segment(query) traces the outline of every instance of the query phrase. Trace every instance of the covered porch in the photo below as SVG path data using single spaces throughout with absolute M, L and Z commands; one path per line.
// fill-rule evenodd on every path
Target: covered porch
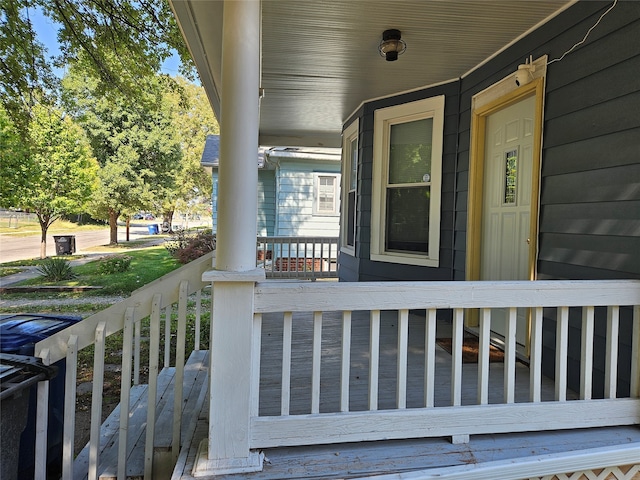
M 517 90 L 514 80 L 521 51 L 499 58 L 517 36 L 530 55 L 527 33 L 535 29 L 541 52 L 546 55 L 548 39 L 565 33 L 563 11 L 575 2 L 525 2 L 507 10 L 508 2 L 490 2 L 492 16 L 484 3 L 461 2 L 451 11 L 436 2 L 408 2 L 401 18 L 389 11 L 389 2 L 330 2 L 198 2 L 176 0 L 172 3 L 221 126 L 219 185 L 219 230 L 215 260 L 204 258 L 105 313 L 38 344 L 36 353 L 48 363 L 64 359 L 73 367 L 78 349 L 93 345 L 101 353 L 106 336 L 124 329 L 122 412 L 129 412 L 131 373 L 136 373 L 135 323 L 151 315 L 149 379 L 143 470 L 129 476 L 191 478 L 304 478 L 416 478 L 519 479 L 578 472 L 602 478 L 617 470 L 623 479 L 636 476 L 640 458 L 640 280 L 614 280 L 636 277 L 637 237 L 633 237 L 635 217 L 614 222 L 579 196 L 580 210 L 547 207 L 548 230 L 570 224 L 588 239 L 579 244 L 563 243 L 546 258 L 555 267 L 564 256 L 596 259 L 612 280 L 538 280 L 539 250 L 560 234 L 538 235 L 536 210 L 528 218 L 533 228 L 521 237 L 526 280 L 476 281 L 467 247 L 481 240 L 481 229 L 474 217 L 480 194 L 469 195 L 466 185 L 482 179 L 482 169 L 473 167 L 477 148 L 470 154 L 471 126 L 484 121 L 472 105 L 481 89 L 497 84 L 499 98 L 536 97 L 535 137 L 561 146 L 574 132 L 553 135 L 541 116 L 545 98 L 543 75 Z M 339 270 L 351 260 L 361 274 L 381 281 L 345 282 L 266 281 L 265 269 L 256 268 L 256 152 L 259 144 L 340 145 L 342 128 L 356 125 L 344 145 L 351 155 L 354 201 L 342 210 L 343 227 L 355 227 L 341 235 Z M 374 110 L 415 100 L 412 96 L 447 97 L 432 118 L 442 129 L 435 139 L 443 147 L 441 170 L 420 176 L 434 205 L 428 252 L 407 252 L 385 243 L 388 226 L 373 214 L 388 204 L 371 189 L 385 190 L 371 176 L 383 169 L 374 132 Z M 183 419 L 186 309 L 189 296 L 212 284 L 211 331 L 207 377 L 198 394 L 200 408 L 189 409 Z M 179 314 L 172 415 L 169 463 L 159 467 L 155 437 L 162 310 L 176 303 Z M 423 54 L 394 72 L 368 58 L 364 65 L 345 54 L 343 33 L 360 40 L 358 52 L 372 48 L 377 62 L 377 33 L 388 27 L 388 18 L 397 18 L 414 29 L 414 51 Z M 88 479 L 101 476 L 100 381 L 94 381 L 95 422 L 88 451 Z M 129 418 L 124 415 L 118 419 L 117 478 L 127 478 Z M 316 41 L 347 16 L 350 22 L 330 39 L 333 71 L 309 53 L 328 50 Z M 581 34 L 604 16 L 605 5 L 577 2 Z M 425 61 L 429 46 L 426 18 L 434 28 L 456 20 L 439 38 L 438 61 Z M 463 361 L 465 328 L 474 328 L 478 338 L 477 364 Z M 603 278 L 579 264 L 572 270 L 547 270 L 547 278 Z M 492 329 L 500 313 L 503 361 L 490 363 Z M 597 245 L 608 255 L 591 257 L 586 242 L 608 224 L 616 227 Z M 630 4 L 614 9 L 623 46 Z M 615 234 L 628 237 L 620 257 L 610 253 L 606 240 Z M 632 212 L 605 196 L 623 190 L 612 185 L 596 192 L 618 212 Z M 73 478 L 74 460 L 66 447 L 64 478 Z M 283 37 L 282 18 L 290 18 L 296 42 Z M 601 216 L 574 223 L 566 220 L 585 210 Z M 565 38 L 550 47 L 560 56 L 569 49 Z M 526 332 L 524 358 L 518 346 L 516 332 Z M 450 31 L 458 41 L 456 52 L 473 53 L 453 58 Z M 575 157 L 559 148 L 555 165 Z M 579 145 L 578 165 L 590 150 L 590 143 Z M 540 203 L 536 175 L 535 194 L 528 197 L 534 207 Z M 535 28 L 557 17 L 551 31 Z M 73 392 L 74 379 L 67 370 L 67 392 Z M 46 413 L 45 385 L 38 400 Z M 484 17 L 480 33 L 470 27 Z M 610 154 L 590 160 L 597 167 Z M 622 183 L 633 199 L 634 185 Z M 313 24 L 323 35 L 307 34 Z M 282 56 L 282 42 L 293 51 Z M 102 372 L 98 354 L 94 371 Z M 632 165 L 632 154 L 620 157 Z M 450 343 L 450 355 L 439 344 Z
M 53 362 L 66 357 L 65 429 L 63 478 L 226 478 L 355 478 L 389 475 L 381 478 L 540 478 L 548 474 L 636 465 L 640 448 L 640 400 L 638 395 L 640 287 L 637 281 L 469 282 L 353 283 L 266 280 L 253 285 L 254 310 L 249 337 L 249 372 L 229 377 L 224 396 L 238 402 L 237 391 L 250 390 L 247 429 L 228 432 L 225 445 L 244 434 L 247 458 L 256 455 L 260 467 L 212 472 L 207 448 L 216 415 L 232 420 L 208 392 L 215 388 L 210 375 L 215 351 L 200 352 L 202 320 L 210 313 L 201 307 L 205 283 L 197 279 L 212 261 L 207 257 L 140 291 L 136 296 L 37 344 L 38 355 Z M 104 357 L 95 356 L 92 437 L 84 453 L 74 460 L 72 452 L 77 350 L 92 345 L 96 352 L 103 352 L 105 340 L 124 328 L 120 411 L 100 427 Z M 579 313 L 585 332 L 577 347 L 582 351 L 581 386 L 576 392 L 567 387 L 567 359 L 569 318 Z M 517 308 L 531 308 L 532 345 L 528 365 L 516 358 L 515 328 Z M 593 381 L 602 374 L 594 364 L 593 333 L 596 326 L 607 326 L 605 393 L 594 394 Z M 555 374 L 553 380 L 542 374 L 542 327 L 545 322 L 556 322 Z M 504 353 L 492 352 L 489 333 L 492 313 L 507 308 L 511 334 L 505 338 Z M 464 317 L 474 309 L 480 309 L 476 356 L 463 353 L 465 340 L 476 338 L 465 332 Z M 620 326 L 632 327 L 632 352 L 621 352 Z M 166 310 L 179 312 L 178 331 L 167 331 Z M 632 370 L 630 393 L 618 383 L 618 370 Z M 188 334 L 197 338 L 195 351 L 185 363 L 184 340 Z M 145 339 L 137 325 L 150 312 L 150 338 Z M 224 352 L 230 365 L 240 362 L 238 344 Z M 140 394 L 139 371 L 149 369 L 147 393 Z M 148 341 L 150 365 L 140 365 L 140 349 Z M 186 320 L 187 302 L 197 303 L 195 319 Z M 168 349 L 176 350 L 175 362 L 169 359 Z M 162 330 L 170 343 L 160 342 Z

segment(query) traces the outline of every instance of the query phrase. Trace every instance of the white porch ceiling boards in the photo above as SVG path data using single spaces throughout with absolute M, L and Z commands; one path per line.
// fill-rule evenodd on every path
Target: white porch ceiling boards
M 339 146 L 342 123 L 363 101 L 440 83 L 462 76 L 526 32 L 570 5 L 574 0 L 498 0 L 264 0 L 262 4 L 262 86 L 266 94 L 261 103 L 260 143 L 264 145 Z M 218 116 L 219 112 L 223 1 L 218 0 L 172 0 L 177 18 L 196 62 L 202 82 Z M 394 62 L 386 62 L 377 52 L 383 30 L 390 28 L 400 29 L 408 50 Z

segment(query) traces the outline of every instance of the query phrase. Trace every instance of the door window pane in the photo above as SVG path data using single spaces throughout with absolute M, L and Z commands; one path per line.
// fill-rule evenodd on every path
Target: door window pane
M 513 150 L 505 153 L 505 179 L 504 202 L 506 204 L 516 204 L 517 171 L 517 150 Z
M 429 181 L 431 173 L 431 165 L 433 118 L 429 118 L 410 122 L 391 125 L 390 140 L 389 169 L 389 184 L 403 184 Z
M 420 252 L 428 252 L 429 226 L 430 186 L 412 187 L 388 188 L 387 193 L 387 204 L 386 249 L 389 250 Z

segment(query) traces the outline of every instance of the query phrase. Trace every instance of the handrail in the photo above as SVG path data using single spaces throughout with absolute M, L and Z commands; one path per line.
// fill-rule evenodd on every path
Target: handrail
M 279 413 L 270 409 L 251 418 L 250 448 L 368 441 L 449 435 L 454 443 L 469 442 L 469 435 L 634 424 L 640 423 L 640 280 L 555 281 L 421 282 L 371 282 L 349 283 L 261 282 L 256 285 L 254 297 L 255 334 L 260 335 L 263 315 L 271 315 L 268 322 L 283 332 L 281 390 L 282 405 Z M 477 398 L 463 400 L 463 336 L 467 309 L 479 309 L 478 367 L 465 367 L 466 372 L 477 370 Z M 531 334 L 528 387 L 520 383 L 520 399 L 516 400 L 516 331 L 519 310 L 529 310 Z M 438 312 L 450 316 L 451 328 L 450 371 L 435 384 L 436 318 Z M 570 312 L 573 307 L 576 321 L 582 315 L 581 338 L 577 340 L 580 354 L 580 392 L 571 392 L 567 386 Z M 550 383 L 552 398 L 542 398 L 542 350 L 543 324 L 550 320 L 555 336 L 555 376 Z M 628 362 L 630 387 L 628 397 L 617 393 L 618 362 L 623 361 L 617 349 L 624 309 L 625 322 L 631 322 L 631 350 Z M 504 321 L 504 359 L 500 367 L 501 382 L 489 384 L 492 313 Z M 594 324 L 606 325 L 604 387 L 604 398 L 593 398 L 592 387 L 595 376 Z M 424 385 L 408 382 L 409 318 L 424 331 L 424 352 L 412 351 L 413 361 L 424 366 Z M 311 386 L 305 393 L 306 410 L 291 415 L 289 401 L 294 399 L 289 379 L 310 376 Z M 367 383 L 368 406 L 360 396 L 354 411 L 350 409 L 350 377 L 356 375 Z M 382 380 L 395 382 L 395 407 L 377 405 Z M 351 345 L 352 326 L 369 338 L 369 345 Z M 434 391 L 446 384 L 450 390 L 438 404 L 434 401 Z M 350 359 L 368 357 L 368 370 L 360 361 L 357 375 Z M 293 327 L 308 333 L 291 342 Z M 323 333 L 327 328 L 340 336 L 324 341 Z M 335 349 L 326 350 L 326 341 L 342 347 L 337 359 Z M 258 338 L 253 356 L 260 360 L 261 342 Z M 253 388 L 259 397 L 265 394 L 254 378 Z M 393 340 L 383 345 L 381 331 L 386 331 Z M 321 375 L 327 392 L 321 397 Z M 390 354 L 395 374 L 390 374 L 389 359 Z M 411 393 L 415 406 L 406 406 Z M 322 397 L 326 410 L 319 409 Z
M 257 241 L 257 265 L 263 267 L 267 278 L 290 278 L 315 280 L 319 278 L 337 278 L 337 262 L 339 237 L 309 236 L 258 236 Z
M 121 414 L 119 431 L 118 470 L 119 478 L 124 475 L 126 468 L 128 417 L 129 398 L 132 379 L 134 385 L 139 382 L 140 359 L 140 321 L 144 318 L 151 317 L 147 440 L 145 444 L 145 478 L 151 478 L 153 454 L 153 427 L 156 415 L 155 388 L 158 371 L 161 311 L 164 311 L 165 331 L 165 368 L 168 364 L 172 305 L 178 303 L 178 329 L 176 335 L 175 390 L 172 449 L 176 459 L 179 448 L 182 408 L 182 382 L 185 359 L 185 346 L 188 296 L 197 294 L 196 316 L 201 314 L 201 290 L 209 285 L 202 281 L 202 274 L 211 268 L 216 252 L 212 252 L 177 269 L 133 292 L 131 296 L 35 344 L 35 355 L 43 359 L 43 363 L 49 365 L 66 358 L 66 366 L 63 447 L 63 480 L 72 479 L 74 465 L 73 452 L 75 429 L 76 381 L 78 351 L 95 344 L 90 438 L 86 467 L 89 479 L 95 479 L 98 475 L 100 440 L 100 426 L 102 422 L 102 399 L 104 375 L 104 353 L 106 338 L 124 329 L 122 363 L 121 408 L 127 408 Z M 38 389 L 37 403 L 36 478 L 46 478 L 48 390 L 48 382 L 42 382 Z M 200 318 L 196 318 L 196 345 L 200 343 Z
M 78 335 L 78 351 L 94 343 L 93 333 L 100 322 L 105 322 L 105 336 L 109 336 L 123 329 L 124 323 L 124 315 L 128 307 L 135 307 L 135 314 L 134 321 L 147 317 L 151 314 L 151 305 L 148 301 L 150 297 L 150 292 L 162 294 L 163 299 L 161 309 L 178 302 L 179 293 L 176 287 L 182 280 L 187 280 L 190 286 L 188 294 L 193 294 L 207 285 L 201 281 L 202 273 L 211 269 L 213 252 L 199 258 L 136 290 L 127 298 L 39 342 L 35 344 L 34 355 L 39 358 L 46 349 L 48 353 L 50 362 L 54 363 L 66 357 L 67 349 L 67 340 L 70 335 Z

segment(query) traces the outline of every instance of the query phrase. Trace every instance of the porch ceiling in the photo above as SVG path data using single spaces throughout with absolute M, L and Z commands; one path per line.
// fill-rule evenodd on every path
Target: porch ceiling
M 575 0 L 525 1 L 501 0 L 431 0 L 394 1 L 384 0 L 326 0 L 320 1 L 270 0 L 262 2 L 262 86 L 266 93 L 261 103 L 260 143 L 264 145 L 339 146 L 342 123 L 363 101 L 447 81 L 464 75 L 523 34 L 571 4 Z M 174 11 L 196 63 L 202 82 L 219 119 L 219 100 L 221 93 L 222 1 L 172 0 Z M 383 31 L 390 28 L 400 29 L 407 44 L 407 51 L 394 62 L 386 62 L 378 53 L 377 49 Z

